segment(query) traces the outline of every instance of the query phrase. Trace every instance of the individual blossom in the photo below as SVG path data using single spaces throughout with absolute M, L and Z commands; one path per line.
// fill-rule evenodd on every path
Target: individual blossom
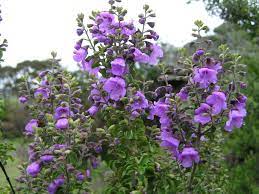
M 91 116 L 93 116 L 98 112 L 99 108 L 98 106 L 94 105 L 90 107 L 87 111 Z
M 100 91 L 100 89 L 104 83 L 105 83 L 106 79 L 102 78 L 98 80 L 98 82 L 91 85 L 92 87 L 91 92 L 90 90 L 90 94 L 88 98 L 89 100 L 96 104 L 100 104 L 105 103 L 108 101 L 109 97 L 103 94 L 104 93 Z
M 117 77 L 112 77 L 108 79 L 107 79 L 104 84 L 103 88 L 109 95 L 110 99 L 117 101 L 119 100 L 126 95 L 126 84 L 124 80 L 124 79 Z
M 53 161 L 54 160 L 54 156 L 52 155 L 47 154 L 49 155 L 44 155 L 40 157 L 40 160 L 45 163 L 48 163 Z
M 42 87 L 40 87 L 35 90 L 34 95 L 35 97 L 39 97 L 39 96 L 43 98 L 44 99 L 48 99 L 50 95 L 50 90 L 48 88 Z
M 111 63 L 111 71 L 113 75 L 119 76 L 123 76 L 126 72 L 127 71 L 126 66 L 125 60 L 122 58 L 118 58 L 114 59 Z
M 196 50 L 197 51 L 193 54 L 192 58 L 192 60 L 194 63 L 198 63 L 200 60 L 201 56 L 205 54 L 205 51 L 203 49 L 200 49 Z
M 60 106 L 55 109 L 55 113 L 54 116 L 55 120 L 57 120 L 61 118 L 68 118 L 70 115 L 70 109 L 71 108 L 67 107 Z
M 179 97 L 181 101 L 187 101 L 188 97 L 188 92 L 186 88 L 184 87 L 175 95 Z
M 35 130 L 38 126 L 38 120 L 34 119 L 31 119 L 27 124 L 25 127 L 25 134 L 28 135 L 33 135 L 35 132 Z
M 238 110 L 240 113 L 241 114 L 245 117 L 247 113 L 246 109 L 246 105 L 247 97 L 245 95 L 239 94 L 236 101 L 234 101 L 234 105 L 233 109 L 236 110 Z
M 83 173 L 79 172 L 76 174 L 76 179 L 79 181 L 83 181 L 85 179 L 85 175 Z
M 114 15 L 108 12 L 105 11 L 98 14 L 95 20 L 95 23 L 91 30 L 91 32 L 94 39 L 95 37 L 98 41 L 106 43 L 110 41 L 108 37 L 110 34 L 114 34 L 114 29 L 113 25 L 115 24 Z
M 74 53 L 73 57 L 74 61 L 79 62 L 83 61 L 86 57 L 88 53 L 87 50 L 87 48 L 82 47 L 80 48 L 75 50 Z
M 43 78 L 47 75 L 49 71 L 42 71 L 40 72 L 39 72 L 38 76 L 41 78 Z
M 239 128 L 241 127 L 243 123 L 244 116 L 241 111 L 236 110 L 232 110 L 229 112 L 228 121 L 226 122 L 225 129 L 226 131 L 230 132 L 235 128 Z
M 171 124 L 171 120 L 169 116 L 168 117 L 169 108 L 170 110 L 170 105 L 167 103 L 158 101 L 153 104 L 155 105 L 151 107 L 150 114 L 149 113 L 148 119 L 149 119 L 153 120 L 155 115 L 159 117 L 159 121 L 161 125 L 161 129 L 168 128 L 170 128 Z
M 41 169 L 41 167 L 39 163 L 38 162 L 34 162 L 30 164 L 26 169 L 27 174 L 33 177 L 36 177 L 40 171 Z
M 152 51 L 149 57 L 149 64 L 154 65 L 156 65 L 158 62 L 159 58 L 162 58 L 163 56 L 163 51 L 160 46 L 156 44 L 152 44 L 151 47 Z
M 161 141 L 160 147 L 161 146 L 166 148 L 172 153 L 173 157 L 177 158 L 178 156 L 178 147 L 180 143 L 180 141 L 174 137 L 173 137 L 171 133 L 166 130 L 162 130 L 161 133 L 160 137 Z
M 96 153 L 101 153 L 103 151 L 102 146 L 98 145 L 97 146 L 96 145 L 94 149 Z
M 181 153 L 180 153 L 179 157 L 179 161 L 184 168 L 188 168 L 192 167 L 193 163 L 199 163 L 200 159 L 199 154 L 193 147 L 185 147 Z
M 152 107 L 150 112 L 149 119 L 154 119 L 154 116 L 157 116 L 161 118 L 162 117 L 167 117 L 167 114 L 169 110 L 170 106 L 170 105 L 163 102 L 157 101 L 159 102 L 155 102 L 153 107 Z
M 141 91 L 137 91 L 134 96 L 133 99 L 133 103 L 130 105 L 132 110 L 139 110 L 146 109 L 148 106 L 148 101 L 145 96 Z
M 84 29 L 82 28 L 78 28 L 76 31 L 78 36 L 80 36 L 84 33 Z
M 202 49 L 197 49 L 195 53 L 196 55 L 200 57 L 201 56 L 205 54 L 205 51 Z
M 83 60 L 82 63 L 82 68 L 85 72 L 86 71 L 91 75 L 98 76 L 100 69 L 100 67 L 94 67 L 93 69 L 92 65 L 94 64 L 94 60 L 92 59 L 89 61 Z
M 221 111 L 226 109 L 227 108 L 226 97 L 224 93 L 222 92 L 213 92 L 211 95 L 206 98 L 206 103 L 210 105 L 212 108 L 212 115 L 216 115 L 220 113 Z
M 49 184 L 48 189 L 49 194 L 55 194 L 58 188 L 62 186 L 64 184 L 65 180 L 63 176 L 59 176 L 61 177 L 56 178 L 54 181 Z
M 135 33 L 136 31 L 135 26 L 134 28 L 133 22 L 129 22 L 123 21 L 122 22 L 118 22 L 112 26 L 116 27 L 115 28 L 115 30 L 117 29 L 121 29 L 120 33 L 123 35 L 129 36 Z
M 60 118 L 62 119 L 58 119 L 55 125 L 56 128 L 59 129 L 67 129 L 69 125 L 69 122 L 67 118 Z
M 109 30 L 109 29 L 112 24 L 114 24 L 114 15 L 106 11 L 99 13 L 96 18 L 95 21 L 98 26 L 101 30 Z
M 153 30 L 149 30 L 147 31 L 151 34 L 150 35 L 146 35 L 147 38 L 152 39 L 156 41 L 159 39 L 159 35 L 154 31 Z
M 94 156 L 91 160 L 91 164 L 94 169 L 95 169 L 100 165 L 100 161 L 95 157 Z
M 136 48 L 134 48 L 133 55 L 134 55 L 134 59 L 136 62 L 143 63 L 148 63 L 149 61 L 149 56 L 138 49 Z
M 240 88 L 242 89 L 246 89 L 247 88 L 247 84 L 243 82 L 240 83 Z
M 195 111 L 194 121 L 197 123 L 199 123 L 203 125 L 209 123 L 211 121 L 211 117 L 210 112 L 211 112 L 211 108 L 208 104 L 204 103 L 202 103 L 199 108 L 198 107 Z
M 20 96 L 19 98 L 19 102 L 23 104 L 27 102 L 28 100 L 29 99 L 25 96 Z
M 199 68 L 201 69 L 197 69 L 194 71 L 194 75 L 193 79 L 195 83 L 198 83 L 201 88 L 206 88 L 211 84 L 215 84 L 217 81 L 217 71 L 213 70 L 214 69 L 204 68 Z
M 87 169 L 85 173 L 87 178 L 90 178 L 91 176 L 91 170 L 89 169 Z

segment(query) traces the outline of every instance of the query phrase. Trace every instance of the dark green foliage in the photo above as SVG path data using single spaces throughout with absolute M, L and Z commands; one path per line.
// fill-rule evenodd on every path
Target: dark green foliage
M 176 175 L 172 175 L 169 173 L 173 166 L 172 164 L 165 164 L 166 160 L 162 161 L 165 154 L 159 147 L 154 138 L 158 129 L 154 128 L 146 127 L 142 119 L 139 118 L 134 120 L 129 120 L 129 115 L 127 116 L 124 111 L 116 110 L 110 107 L 106 111 L 104 121 L 108 127 L 106 130 L 112 138 L 118 138 L 119 142 L 115 143 L 114 148 L 109 148 L 102 157 L 112 171 L 107 179 L 108 183 L 108 186 L 106 190 L 107 193 L 127 193 L 131 192 L 136 193 L 141 193 L 145 192 L 150 193 L 170 193 L 176 190 Z
M 218 15 L 223 19 L 230 22 L 235 24 L 243 29 L 248 32 L 251 36 L 251 37 L 258 38 L 259 36 L 259 1 L 257 0 L 203 0 L 203 1 L 206 5 L 206 9 L 211 13 L 217 15 Z M 193 1 L 195 0 L 191 0 L 189 2 Z

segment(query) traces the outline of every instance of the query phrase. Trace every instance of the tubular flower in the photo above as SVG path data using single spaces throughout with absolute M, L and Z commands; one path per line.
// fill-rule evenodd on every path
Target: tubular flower
M 208 104 L 204 103 L 202 103 L 200 107 L 195 110 L 194 122 L 195 121 L 197 123 L 201 123 L 203 125 L 210 122 L 211 121 L 211 117 L 210 114 L 211 108 Z
M 199 163 L 200 159 L 199 154 L 193 147 L 185 147 L 182 152 L 181 152 L 179 156 L 179 160 L 183 167 L 188 168 L 192 167 L 193 163 Z
M 206 103 L 210 105 L 212 108 L 212 115 L 216 115 L 220 113 L 221 111 L 226 109 L 227 108 L 226 97 L 224 93 L 222 92 L 213 92 L 212 95 L 208 96 L 206 100 Z
M 201 69 L 196 69 L 194 72 L 194 78 L 193 76 L 194 83 L 198 83 L 201 88 L 206 88 L 211 84 L 215 84 L 217 81 L 217 71 L 213 70 L 214 69 L 204 68 L 199 68 Z
M 111 99 L 115 101 L 119 101 L 120 99 L 126 95 L 126 84 L 124 80 L 124 79 L 117 77 L 112 77 L 108 79 L 107 79 L 104 84 L 103 88 L 108 94 L 110 98 Z

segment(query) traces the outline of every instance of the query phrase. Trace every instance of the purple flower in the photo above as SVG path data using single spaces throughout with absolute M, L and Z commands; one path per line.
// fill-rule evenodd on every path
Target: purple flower
M 203 63 L 206 68 L 212 69 L 216 71 L 218 71 L 222 69 L 221 63 L 220 62 L 215 60 L 215 59 L 207 57 L 204 61 Z
M 240 113 L 241 114 L 245 117 L 247 113 L 246 109 L 246 105 L 247 97 L 243 95 L 239 95 L 237 98 L 237 101 L 234 102 L 234 108 L 233 106 L 234 111 L 235 109 L 239 111 Z
M 213 70 L 214 69 L 204 68 L 199 68 L 201 69 L 196 69 L 194 73 L 194 77 L 193 79 L 195 83 L 199 83 L 199 86 L 202 88 L 207 88 L 211 83 L 215 84 L 217 81 L 217 71 Z
M 188 98 L 188 92 L 186 88 L 184 87 L 180 90 L 181 91 L 176 94 L 181 100 L 182 101 L 186 101 Z
M 40 78 L 41 78 L 45 77 L 48 73 L 50 71 L 40 71 L 42 72 L 38 72 L 40 73 L 38 74 Z
M 206 99 L 206 103 L 210 105 L 212 108 L 212 115 L 216 115 L 220 113 L 221 111 L 226 109 L 227 108 L 226 97 L 224 93 L 222 92 L 213 92 L 212 95 L 208 96 Z
M 79 50 L 81 48 L 83 40 L 79 40 L 78 43 L 77 41 L 74 47 L 74 49 Z
M 152 120 L 154 119 L 154 116 L 157 116 L 161 118 L 166 117 L 167 117 L 167 113 L 169 110 L 170 106 L 167 104 L 163 102 L 155 102 L 153 107 L 151 109 L 150 114 L 148 118 Z
M 40 160 L 45 163 L 48 163 L 53 161 L 54 160 L 54 156 L 52 155 L 44 155 L 40 157 Z
M 69 107 L 64 107 L 60 106 L 55 109 L 55 113 L 54 116 L 55 120 L 57 120 L 61 118 L 68 118 L 70 114 L 69 115 L 70 110 Z
M 234 129 L 232 128 L 239 128 L 241 127 L 243 123 L 244 115 L 242 114 L 243 113 L 237 110 L 232 110 L 229 113 L 228 120 L 227 123 L 226 121 L 225 130 L 230 132 Z
M 195 110 L 194 122 L 195 121 L 197 123 L 201 123 L 203 125 L 210 122 L 211 121 L 211 117 L 210 114 L 211 108 L 208 104 L 204 103 L 202 103 L 200 107 Z
M 117 77 L 112 77 L 108 79 L 107 79 L 104 84 L 103 89 L 108 93 L 110 98 L 113 100 L 117 101 L 119 100 L 126 95 L 126 84 L 124 80 L 124 79 Z
M 89 178 L 91 177 L 91 171 L 92 170 L 88 169 L 86 171 L 86 177 Z
M 60 118 L 62 119 L 58 119 L 55 125 L 56 128 L 59 129 L 67 129 L 69 125 L 68 119 L 66 118 Z
M 158 59 L 163 57 L 163 51 L 160 46 L 159 46 L 155 44 L 151 45 L 151 47 L 152 51 L 149 57 L 149 64 L 154 65 L 158 63 Z
M 40 83 L 40 85 L 44 87 L 45 85 L 45 87 L 49 85 L 49 84 L 48 80 L 42 80 Z
M 108 12 L 104 11 L 104 12 L 99 13 L 97 16 L 95 21 L 98 25 L 101 30 L 108 30 L 110 27 L 114 22 L 114 15 Z
M 94 148 L 94 149 L 96 153 L 101 153 L 102 151 L 102 147 L 99 145 Z
M 36 177 L 40 171 L 41 169 L 41 167 L 39 163 L 38 162 L 34 162 L 32 163 L 28 166 L 26 170 L 27 174 L 28 174 L 33 177 Z
M 116 27 L 114 28 L 117 29 L 121 29 L 121 32 L 120 33 L 124 35 L 129 36 L 135 33 L 136 31 L 135 26 L 134 28 L 133 22 L 127 22 L 123 21 L 119 23 L 120 22 L 118 22 L 112 26 Z
M 19 98 L 19 102 L 24 104 L 25 103 L 29 100 L 28 99 L 26 96 L 20 96 Z
M 90 107 L 87 111 L 91 116 L 93 116 L 98 112 L 99 108 L 98 106 L 94 105 Z
M 89 61 L 87 61 L 83 60 L 82 63 L 82 68 L 85 72 L 86 71 L 91 75 L 97 76 L 100 70 L 100 67 L 98 67 L 92 68 L 92 66 L 94 62 L 94 60 L 92 59 Z
M 135 48 L 134 49 L 134 53 L 133 51 L 134 59 L 135 61 L 141 63 L 148 63 L 149 61 L 149 56 L 146 54 L 140 51 L 139 49 Z
M 126 64 L 124 59 L 122 58 L 117 58 L 111 62 L 111 71 L 113 75 L 119 76 L 123 76 L 126 72 Z
M 76 175 L 76 179 L 79 181 L 83 181 L 85 178 L 84 174 L 80 172 L 79 171 Z
M 199 163 L 200 159 L 199 154 L 194 148 L 190 147 L 185 147 L 182 152 L 179 156 L 179 160 L 184 168 L 188 168 L 192 167 L 193 163 L 193 162 L 198 163 Z
M 50 94 L 50 92 L 48 88 L 40 87 L 39 88 L 38 87 L 34 93 L 35 98 L 36 97 L 40 96 L 44 99 L 45 99 L 49 98 Z
M 169 110 L 170 106 L 170 105 L 164 102 L 162 102 L 158 101 L 160 102 L 155 102 L 153 107 L 151 107 L 150 113 L 148 117 L 148 119 L 154 120 L 154 116 L 158 116 L 160 118 L 159 121 L 161 125 L 161 129 L 163 130 L 165 128 L 170 128 L 172 122 L 171 121 L 170 117 L 168 115 Z
M 63 176 L 59 177 L 53 181 L 53 182 L 49 184 L 48 189 L 49 194 L 55 194 L 58 188 L 63 185 L 65 181 Z
M 85 29 L 79 28 L 78 27 L 77 31 L 76 31 L 78 36 L 81 36 L 83 34 L 84 30 Z
M 95 169 L 99 166 L 100 162 L 97 158 L 95 158 L 95 157 L 91 159 L 91 163 L 93 168 Z
M 135 95 L 134 94 L 134 99 L 132 104 L 131 105 L 131 109 L 134 110 L 140 110 L 144 109 L 148 107 L 148 101 L 145 97 L 143 93 L 141 91 L 137 91 Z
M 203 49 L 200 49 L 196 50 L 195 54 L 198 56 L 200 56 L 204 55 L 205 51 Z
M 193 53 L 192 60 L 194 63 L 198 63 L 200 59 L 200 57 L 195 53 L 194 55 Z
M 79 62 L 83 61 L 86 57 L 88 53 L 87 54 L 87 49 L 82 47 L 80 48 L 79 49 L 74 51 L 74 56 L 73 57 L 74 61 Z
M 247 88 L 247 84 L 243 82 L 240 83 L 240 88 L 243 89 Z
M 33 135 L 35 132 L 35 128 L 39 127 L 38 126 L 38 120 L 34 119 L 31 119 L 27 124 L 25 127 L 25 131 L 26 135 Z
M 161 139 L 161 143 L 160 146 L 167 148 L 172 153 L 175 158 L 179 157 L 178 156 L 178 148 L 180 141 L 177 139 L 173 137 L 171 133 L 165 130 L 162 130 L 160 138 Z

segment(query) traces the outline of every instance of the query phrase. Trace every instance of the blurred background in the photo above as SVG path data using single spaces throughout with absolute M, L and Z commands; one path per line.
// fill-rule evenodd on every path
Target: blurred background
M 177 58 L 180 47 L 186 47 L 187 53 L 193 40 L 191 34 L 194 20 L 200 19 L 211 28 L 208 34 L 215 48 L 222 43 L 228 44 L 232 51 L 240 53 L 243 57 L 241 62 L 248 66 L 247 83 L 248 87 L 246 91 L 248 98 L 248 113 L 245 126 L 241 129 L 236 129 L 226 142 L 224 151 L 226 160 L 223 165 L 229 174 L 232 183 L 229 190 L 234 193 L 259 193 L 258 185 L 259 181 L 259 168 L 256 164 L 259 131 L 259 4 L 259 0 L 165 0 L 161 1 L 153 0 L 123 0 L 123 4 L 128 8 L 128 19 L 134 19 L 140 13 L 143 5 L 148 4 L 157 13 L 156 24 L 156 30 L 161 37 L 160 41 L 165 53 L 162 63 L 173 66 L 177 65 Z M 58 56 L 62 59 L 61 66 L 70 70 L 83 85 L 87 80 L 72 58 L 73 47 L 76 40 L 76 17 L 78 13 L 90 14 L 92 10 L 105 10 L 108 2 L 101 0 L 75 0 L 71 1 L 53 0 L 11 0 L 1 1 L 1 6 L 3 21 L 1 25 L 1 33 L 8 41 L 7 51 L 4 55 L 5 62 L 0 67 L 0 90 L 1 94 L 0 105 L 0 129 L 5 141 L 12 142 L 17 149 L 13 153 L 15 160 L 8 164 L 7 169 L 12 179 L 16 177 L 18 173 L 16 166 L 27 158 L 26 146 L 29 141 L 23 137 L 23 130 L 29 115 L 18 102 L 18 85 L 22 75 L 28 74 L 32 78 L 36 76 L 39 71 L 49 68 L 50 64 L 48 60 L 50 52 L 54 50 L 58 52 Z M 147 79 L 156 78 L 158 70 L 147 69 Z M 0 171 L 0 186 L 6 184 Z

